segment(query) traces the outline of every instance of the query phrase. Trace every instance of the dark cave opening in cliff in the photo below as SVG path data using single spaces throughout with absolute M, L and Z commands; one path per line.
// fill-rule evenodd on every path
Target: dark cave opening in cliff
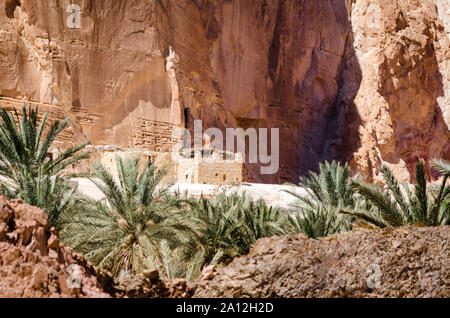
M 21 3 L 17 0 L 10 0 L 6 2 L 5 7 L 6 16 L 10 19 L 13 19 L 14 17 L 14 13 L 16 8 L 21 6 Z

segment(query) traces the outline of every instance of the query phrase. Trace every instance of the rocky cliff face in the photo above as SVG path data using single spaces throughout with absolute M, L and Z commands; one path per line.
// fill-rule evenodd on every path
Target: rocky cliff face
M 449 80 L 450 46 L 448 32 L 441 16 L 448 24 L 448 18 L 443 15 L 450 5 L 448 1 L 431 1 L 354 1 L 351 11 L 351 21 L 354 40 L 352 46 L 354 53 L 344 63 L 341 81 L 341 91 L 337 100 L 340 114 L 349 124 L 336 128 L 346 132 L 340 136 L 351 136 L 351 144 L 357 144 L 349 153 L 357 170 L 374 177 L 378 173 L 377 168 L 382 163 L 389 164 L 400 178 L 407 179 L 415 163 L 419 158 L 430 159 L 437 157 L 450 158 L 449 132 L 450 120 L 449 114 L 450 100 Z M 331 156 L 345 153 L 339 145 Z M 355 61 L 359 61 L 360 74 L 355 73 Z M 349 145 L 343 137 L 341 145 Z
M 193 119 L 202 119 L 204 127 L 280 128 L 280 172 L 275 176 L 261 176 L 258 165 L 247 165 L 247 179 L 268 182 L 294 181 L 300 174 L 317 167 L 319 161 L 327 159 L 351 160 L 353 168 L 376 178 L 378 163 L 385 162 L 392 165 L 398 175 L 406 178 L 416 158 L 450 157 L 449 129 L 450 121 L 450 25 L 448 0 L 412 0 L 404 1 L 382 0 L 256 1 L 224 0 L 136 0 L 123 2 L 110 0 L 45 1 L 27 0 L 9 0 L 0 2 L 0 94 L 7 99 L 1 102 L 13 106 L 24 100 L 41 103 L 41 109 L 50 111 L 55 118 L 70 117 L 73 122 L 67 140 L 90 140 L 95 144 L 109 144 L 163 150 L 170 138 L 170 128 L 182 125 L 192 128 Z M 81 8 L 80 29 L 66 22 L 74 12 L 66 12 L 69 4 L 74 2 Z

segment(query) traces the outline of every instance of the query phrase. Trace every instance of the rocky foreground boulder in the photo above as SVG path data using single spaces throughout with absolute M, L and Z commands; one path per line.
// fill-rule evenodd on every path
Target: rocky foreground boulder
M 68 247 L 60 243 L 55 229 L 48 226 L 48 218 L 45 212 L 38 208 L 27 205 L 18 200 L 9 201 L 1 196 L 0 201 L 0 297 L 110 297 L 104 292 L 91 264 L 85 260 L 83 256 L 74 252 Z
M 69 247 L 59 242 L 58 234 L 54 228 L 49 228 L 48 216 L 43 210 L 23 203 L 19 200 L 8 201 L 5 197 L 0 197 L 0 298 L 28 298 L 57 297 L 98 298 L 115 297 L 119 298 L 128 297 L 171 297 L 184 298 L 192 296 L 192 290 L 187 288 L 186 281 L 182 279 L 174 280 L 160 279 L 157 271 L 144 271 L 143 275 L 128 276 L 118 281 L 114 281 L 109 273 L 96 270 L 93 265 L 80 254 L 76 253 Z
M 369 230 L 360 230 L 341 234 L 318 240 L 310 239 L 304 235 L 271 238 L 259 240 L 251 251 L 249 255 L 236 259 L 227 267 L 217 270 L 210 280 L 202 281 L 190 286 L 195 290 L 194 297 L 450 297 L 450 228 L 445 226 L 433 228 L 407 227 L 397 229 Z

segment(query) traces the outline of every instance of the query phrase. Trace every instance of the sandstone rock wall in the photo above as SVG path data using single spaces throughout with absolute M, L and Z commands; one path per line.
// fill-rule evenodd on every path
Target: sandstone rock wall
M 450 157 L 449 134 L 450 75 L 449 0 L 333 0 L 303 1 L 147 0 L 120 1 L 110 0 L 43 1 L 31 0 L 0 1 L 0 96 L 17 99 L 43 103 L 42 108 L 55 109 L 71 119 L 74 140 L 90 139 L 94 144 L 105 144 L 161 150 L 170 139 L 171 129 L 184 124 L 192 129 L 193 119 L 202 119 L 204 127 L 280 128 L 280 170 L 277 175 L 261 176 L 258 165 L 246 165 L 246 178 L 252 181 L 274 182 L 295 181 L 299 175 L 317 167 L 319 161 L 327 159 L 351 160 L 354 168 L 375 178 L 377 174 L 376 166 L 382 161 L 392 165 L 399 176 L 406 178 L 416 158 Z M 70 14 L 66 10 L 70 3 L 77 3 L 82 11 L 80 28 L 70 29 L 66 22 Z
M 0 93 L 4 96 L 57 106 L 71 119 L 78 139 L 88 139 L 97 144 L 115 144 L 127 146 L 137 144 L 144 146 L 157 126 L 165 138 L 170 137 L 170 131 L 164 134 L 167 124 L 175 124 L 171 111 L 172 100 L 170 75 L 166 68 L 166 56 L 162 55 L 158 47 L 157 32 L 152 18 L 155 4 L 147 1 L 79 1 L 82 12 L 80 29 L 70 29 L 67 23 L 70 13 L 66 12 L 68 5 L 74 1 L 47 1 L 21 0 L 12 13 L 8 13 L 8 6 L 3 0 L 0 4 L 1 56 L 0 68 L 1 76 Z
M 449 128 L 450 120 L 448 113 L 450 106 L 449 76 L 450 42 L 445 24 L 439 17 L 449 19 L 441 13 L 450 6 L 448 1 L 435 1 L 440 7 L 435 6 L 434 1 L 393 1 L 385 0 L 369 1 L 354 1 L 351 12 L 352 31 L 354 39 L 351 49 L 355 52 L 344 60 L 344 65 L 341 81 L 341 90 L 337 100 L 340 116 L 347 125 L 337 125 L 338 139 L 343 141 L 338 147 L 331 148 L 332 154 L 338 156 L 347 152 L 357 170 L 372 177 L 378 174 L 377 168 L 382 163 L 389 164 L 400 178 L 407 179 L 416 161 L 421 157 L 427 160 L 437 157 L 450 158 Z M 356 62 L 358 61 L 361 72 L 355 76 Z M 356 143 L 358 147 L 349 150 L 348 146 Z M 349 135 L 351 141 L 350 145 L 345 140 Z
M 168 28 L 166 37 L 180 56 L 178 75 L 183 103 L 193 118 L 201 118 L 205 127 L 280 128 L 281 149 L 280 154 L 281 165 L 279 174 L 275 176 L 259 176 L 259 165 L 247 165 L 250 179 L 269 182 L 292 180 L 299 174 L 317 166 L 317 162 L 323 158 L 322 151 L 326 142 L 327 118 L 332 115 L 332 107 L 338 91 L 338 74 L 350 27 L 344 1 L 230 1 L 163 1 L 162 10 L 166 13 Z

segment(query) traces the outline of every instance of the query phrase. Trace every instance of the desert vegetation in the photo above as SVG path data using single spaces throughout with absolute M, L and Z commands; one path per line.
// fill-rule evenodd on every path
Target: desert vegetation
M 432 163 L 434 169 L 442 173 L 443 177 L 440 185 L 427 185 L 427 181 L 424 162 L 420 161 L 416 164 L 415 171 L 415 181 L 412 190 L 409 184 L 402 183 L 403 193 L 399 182 L 387 166 L 382 166 L 381 171 L 384 181 L 384 187 L 382 188 L 375 184 L 369 184 L 356 180 L 351 181 L 351 186 L 357 194 L 361 196 L 372 205 L 372 209 L 354 210 L 342 209 L 341 212 L 345 214 L 352 215 L 373 225 L 381 228 L 390 226 L 395 227 L 407 225 L 435 226 L 444 225 L 449 225 L 450 219 L 449 220 L 450 187 L 446 184 L 450 174 L 449 163 L 442 160 L 434 159 Z
M 299 186 L 306 191 L 307 196 L 300 195 L 293 191 L 285 191 L 297 198 L 297 203 L 292 206 L 293 211 L 298 212 L 289 215 L 289 221 L 295 231 L 299 233 L 304 233 L 313 238 L 323 237 L 351 229 L 350 228 L 351 219 L 343 216 L 338 213 L 341 208 L 347 207 L 356 208 L 364 205 L 366 201 L 354 195 L 354 191 L 351 187 L 351 181 L 356 181 L 360 179 L 358 175 L 354 177 L 350 177 L 350 170 L 347 164 L 343 166 L 336 162 L 327 162 L 319 164 L 319 173 L 311 171 L 308 176 L 302 177 L 301 176 Z
M 281 235 L 303 233 L 315 239 L 350 230 L 356 226 L 397 227 L 409 224 L 420 226 L 449 225 L 450 187 L 447 182 L 450 175 L 450 163 L 443 160 L 434 160 L 431 167 L 443 176 L 439 184 L 427 184 L 424 161 L 417 162 L 414 185 L 401 184 L 386 165 L 381 167 L 385 185 L 369 184 L 359 175 L 351 176 L 350 166 L 334 162 L 321 164 L 319 170 L 301 178 L 299 185 L 308 194 L 304 196 L 289 191 L 298 201 L 289 210 L 272 207 L 262 200 L 253 200 L 245 194 L 223 192 L 213 198 L 191 198 L 179 193 L 172 194 L 160 183 L 166 173 L 149 160 L 142 165 L 139 158 L 116 158 L 117 176 L 100 163 L 93 164 L 91 175 L 86 175 L 106 197 L 99 201 L 92 200 L 70 187 L 69 180 L 75 176 L 64 172 L 66 167 L 88 157 L 83 144 L 71 148 L 55 158 L 47 158 L 47 153 L 55 139 L 67 125 L 67 120 L 47 125 L 46 115 L 38 122 L 38 110 L 23 106 L 21 117 L 2 108 L 0 112 L 0 158 L 1 194 L 10 198 L 18 198 L 47 212 L 51 223 L 60 231 L 62 240 L 76 251 L 81 253 L 98 268 L 110 272 L 116 279 L 129 274 L 138 274 L 146 270 L 157 270 L 161 276 L 171 278 L 185 278 L 189 281 L 196 280 L 207 265 L 225 265 L 235 257 L 246 254 L 258 239 Z
M 76 250 L 82 253 L 99 267 L 109 271 L 116 276 L 122 273 L 137 273 L 145 269 L 154 268 L 170 276 L 170 271 L 165 265 L 169 250 L 175 250 L 191 241 L 195 241 L 197 236 L 196 225 L 193 220 L 188 218 L 187 214 L 175 204 L 176 198 L 171 198 L 166 192 L 166 188 L 156 189 L 165 171 L 157 171 L 154 165 L 148 160 L 141 173 L 139 167 L 139 157 L 124 159 L 117 157 L 118 179 L 114 175 L 99 163 L 93 166 L 93 173 L 90 179 L 105 194 L 105 200 L 97 201 L 79 195 L 76 203 L 61 216 L 60 225 L 62 238 Z
M 89 156 L 87 152 L 82 152 L 88 143 L 83 144 L 70 148 L 55 158 L 48 158 L 47 154 L 56 137 L 67 127 L 68 121 L 55 121 L 47 126 L 47 114 L 45 114 L 38 124 L 38 110 L 31 107 L 27 108 L 24 103 L 21 119 L 17 112 L 12 113 L 0 107 L 0 175 L 1 179 L 0 188 L 0 194 L 9 198 L 20 199 L 31 205 L 39 207 L 47 212 L 51 224 L 56 224 L 59 215 L 72 204 L 74 192 L 69 185 L 69 181 L 72 176 L 62 173 L 65 168 Z

